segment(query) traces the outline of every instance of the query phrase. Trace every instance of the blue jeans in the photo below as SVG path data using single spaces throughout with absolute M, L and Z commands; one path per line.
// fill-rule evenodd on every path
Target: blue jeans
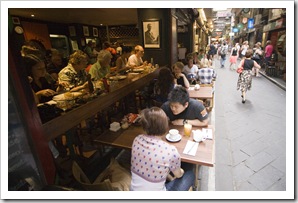
M 224 66 L 226 59 L 226 55 L 221 55 L 221 57 L 220 61 L 221 67 Z
M 181 178 L 177 178 L 172 181 L 168 182 L 165 184 L 167 191 L 188 191 L 190 187 L 194 185 L 195 177 L 195 175 L 193 171 L 193 165 L 191 164 L 182 164 L 182 168 L 183 168 L 185 172 L 183 176 Z

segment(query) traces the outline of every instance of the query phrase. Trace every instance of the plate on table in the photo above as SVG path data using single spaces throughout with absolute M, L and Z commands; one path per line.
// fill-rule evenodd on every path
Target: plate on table
M 133 72 L 141 72 L 145 70 L 141 68 L 136 68 L 138 69 L 133 69 Z
M 80 92 L 71 92 L 72 95 L 73 96 L 68 98 L 66 94 L 66 96 L 65 98 L 65 94 L 69 93 L 67 92 L 68 93 L 64 93 L 54 96 L 53 99 L 54 101 L 65 100 L 72 100 L 82 95 L 82 93 Z
M 175 138 L 175 140 L 170 138 L 170 134 L 168 134 L 167 133 L 166 138 L 169 142 L 177 142 L 181 140 L 182 137 L 179 133 L 178 135 L 176 140 Z
M 108 78 L 111 80 L 122 80 L 127 78 L 127 76 L 121 75 L 117 76 L 112 76 Z

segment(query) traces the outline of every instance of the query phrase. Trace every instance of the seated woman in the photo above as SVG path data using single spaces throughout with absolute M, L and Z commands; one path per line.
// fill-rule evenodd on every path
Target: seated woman
M 87 74 L 85 70 L 88 64 L 88 58 L 87 54 L 80 50 L 76 50 L 72 55 L 71 54 L 69 60 L 68 65 L 59 72 L 58 76 L 59 86 L 60 84 L 59 90 L 64 90 L 77 91 L 85 89 L 88 89 L 88 83 Z
M 197 74 L 197 73 L 199 69 L 196 64 L 195 66 L 193 63 L 193 56 L 191 52 L 190 54 L 188 54 L 186 58 L 187 62 L 187 65 L 184 66 L 183 72 L 186 74 L 187 78 L 188 79 L 190 84 L 196 84 Z
M 49 63 L 47 65 L 47 72 L 52 76 L 55 81 L 58 81 L 58 74 L 64 66 L 63 63 L 62 56 L 57 49 L 49 49 L 51 50 L 47 50 L 47 56 L 49 60 Z
M 165 67 L 164 67 L 160 69 L 159 74 L 157 80 L 154 85 L 154 100 L 158 102 L 163 103 L 167 101 L 168 99 L 168 95 L 175 86 L 176 85 L 174 79 L 174 77 L 169 68 Z
M 190 85 L 188 80 L 186 76 L 182 71 L 183 71 L 184 65 L 182 62 L 176 62 L 173 67 L 174 79 L 175 83 L 182 86 L 186 88 L 189 88 Z
M 208 56 L 206 53 L 203 58 L 201 60 L 201 67 L 199 68 L 211 67 L 212 65 L 212 59 L 211 62 L 208 58 Z
M 97 80 L 107 77 L 108 77 L 111 71 L 110 63 L 112 58 L 112 56 L 110 52 L 106 50 L 101 50 L 98 55 L 97 62 L 92 65 L 89 71 L 90 74 L 92 79 Z
M 23 60 L 25 67 L 27 71 L 29 81 L 31 85 L 32 89 L 37 97 L 39 102 L 42 103 L 46 102 L 51 100 L 52 98 L 56 93 L 55 88 L 55 84 L 50 82 L 46 78 L 46 76 L 50 77 L 50 76 L 46 71 L 46 67 L 44 59 L 42 56 L 41 52 L 38 50 L 33 48 L 27 47 L 27 49 L 31 49 L 31 51 L 24 54 L 23 56 Z
M 124 46 L 122 48 L 122 54 L 117 58 L 116 63 L 116 70 L 117 72 L 125 70 L 129 68 L 126 64 L 127 64 L 127 61 L 130 56 L 132 51 L 132 47 Z
M 162 140 L 161 137 L 167 133 L 169 129 L 169 124 L 167 116 L 162 109 L 155 107 L 148 109 L 144 109 L 141 113 L 141 121 L 145 134 L 141 134 L 136 137 L 132 145 L 131 156 L 131 171 L 132 177 L 130 190 L 135 191 L 187 191 L 193 185 L 195 178 L 193 171 L 191 170 L 184 171 L 181 167 L 181 159 L 176 147 Z M 169 175 L 170 171 L 174 174 L 174 179 Z M 166 181 L 168 177 L 169 182 Z

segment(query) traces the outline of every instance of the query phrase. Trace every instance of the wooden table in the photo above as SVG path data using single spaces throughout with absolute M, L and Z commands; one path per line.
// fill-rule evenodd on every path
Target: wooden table
M 208 86 L 206 87 L 200 87 L 200 89 L 198 90 L 194 90 L 194 86 L 193 88 L 192 86 L 188 88 L 188 90 L 190 98 L 199 99 L 212 99 L 213 97 L 213 88 Z
M 162 139 L 167 142 L 176 147 L 181 157 L 181 161 L 183 162 L 195 164 L 195 174 L 196 178 L 195 183 L 195 188 L 197 188 L 199 183 L 198 180 L 198 176 L 199 166 L 204 165 L 204 166 L 213 167 L 214 165 L 215 150 L 214 131 L 214 127 L 210 125 L 206 128 L 212 129 L 213 136 L 213 140 L 205 140 L 204 142 L 200 142 L 195 156 L 188 155 L 183 153 L 183 151 L 186 145 L 188 140 L 193 140 L 192 137 L 185 137 L 183 131 L 183 126 L 175 126 L 171 125 L 170 128 L 174 128 L 178 129 L 182 137 L 181 141 L 174 143 L 168 142 L 164 136 Z M 103 144 L 130 150 L 132 148 L 132 144 L 135 137 L 144 132 L 141 126 L 131 126 L 125 130 L 122 129 L 116 132 L 108 131 L 105 132 L 96 138 L 93 142 L 95 144 Z M 194 127 L 193 125 L 193 130 L 198 129 L 203 129 L 200 127 Z
M 156 69 L 149 73 L 141 73 L 137 75 L 133 76 L 133 78 L 127 78 L 123 80 L 118 81 L 117 86 L 113 88 L 110 92 L 104 95 L 101 95 L 94 99 L 56 118 L 47 122 L 42 125 L 43 131 L 47 140 L 48 141 L 66 132 L 66 131 L 79 124 L 82 120 L 87 119 L 94 115 L 98 112 L 106 108 L 133 92 L 141 88 L 146 85 L 152 80 L 157 77 L 160 69 Z

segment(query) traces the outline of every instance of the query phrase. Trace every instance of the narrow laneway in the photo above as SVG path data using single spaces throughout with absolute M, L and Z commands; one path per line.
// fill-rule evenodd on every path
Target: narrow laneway
M 286 191 L 286 185 L 286 92 L 268 80 L 264 77 L 257 78 L 253 78 L 252 87 L 251 91 L 247 91 L 247 99 L 245 104 L 241 103 L 240 91 L 236 90 L 237 79 L 238 75 L 235 71 L 230 71 L 228 59 L 224 68 L 220 68 L 219 62 L 216 58 L 214 65 L 218 75 L 216 82 L 215 97 L 216 152 L 215 183 L 215 191 L 269 191 L 273 190 Z

